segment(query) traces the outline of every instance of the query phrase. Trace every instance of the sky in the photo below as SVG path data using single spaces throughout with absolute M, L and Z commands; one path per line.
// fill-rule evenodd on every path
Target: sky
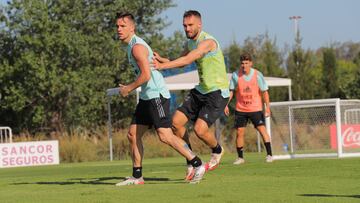
M 323 46 L 328 46 L 335 42 L 360 42 L 360 0 L 172 0 L 177 6 L 164 11 L 161 16 L 166 17 L 168 22 L 173 23 L 162 32 L 167 36 L 171 36 L 177 30 L 183 31 L 182 24 L 182 17 L 185 10 L 197 10 L 202 14 L 203 26 L 203 30 L 214 36 L 220 43 L 223 49 L 228 46 L 235 40 L 241 45 L 247 37 L 255 37 L 262 34 L 268 33 L 271 39 L 276 39 L 276 44 L 279 48 L 283 48 L 286 44 L 290 46 L 294 44 L 295 31 L 294 21 L 289 19 L 290 16 L 300 16 L 302 17 L 298 22 L 303 48 L 317 49 Z M 1 5 L 8 0 L 0 0 Z
M 179 30 L 183 31 L 182 24 L 182 17 L 185 10 L 198 10 L 202 16 L 203 30 L 214 36 L 220 43 L 223 48 L 229 46 L 235 39 L 241 46 L 247 37 L 255 37 L 262 34 L 268 33 L 271 39 L 276 39 L 276 45 L 281 49 L 286 45 L 294 45 L 295 31 L 294 21 L 289 19 L 290 16 L 301 16 L 298 25 L 302 39 L 302 46 L 306 49 L 316 49 L 324 46 L 328 46 L 335 42 L 360 42 L 360 0 L 256 0 L 173 0 L 177 7 L 170 8 L 161 15 L 167 18 L 168 21 L 173 23 L 162 32 L 167 36 L 171 36 L 175 30 Z

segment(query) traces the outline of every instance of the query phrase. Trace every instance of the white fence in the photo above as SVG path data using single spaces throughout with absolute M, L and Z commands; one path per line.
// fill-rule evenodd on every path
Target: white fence
M 10 127 L 0 127 L 0 143 L 12 143 L 12 131 Z
M 275 159 L 301 158 L 308 157 L 351 157 L 360 156 L 360 100 L 321 99 L 323 100 L 290 101 L 288 102 L 271 102 L 271 109 L 272 113 L 271 120 L 271 133 L 272 145 Z

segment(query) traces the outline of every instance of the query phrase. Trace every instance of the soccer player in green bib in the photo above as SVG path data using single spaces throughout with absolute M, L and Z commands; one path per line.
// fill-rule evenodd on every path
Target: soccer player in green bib
M 220 46 L 217 40 L 206 32 L 202 31 L 202 24 L 201 15 L 198 11 L 192 10 L 184 12 L 183 19 L 183 24 L 184 30 L 188 39 L 185 49 L 182 56 L 172 61 L 162 57 L 155 52 L 153 61 L 154 67 L 160 70 L 179 67 L 183 67 L 193 62 L 197 65 L 200 82 L 186 97 L 182 105 L 178 108 L 173 117 L 172 125 L 174 133 L 179 137 L 183 138 L 190 145 L 185 125 L 190 120 L 194 122 L 194 130 L 196 135 L 212 149 L 211 159 L 206 165 L 206 170 L 214 170 L 219 164 L 224 151 L 217 141 L 214 134 L 209 131 L 209 127 L 220 117 L 227 103 L 229 95 L 229 86 L 224 59 Z M 188 166 L 185 179 L 191 179 L 194 173 L 193 167 L 187 162 Z
M 195 174 L 189 183 L 198 183 L 202 178 L 206 170 L 199 157 L 194 154 L 183 140 L 174 135 L 171 129 L 170 102 L 170 94 L 165 85 L 163 77 L 161 73 L 150 66 L 151 61 L 153 56 L 153 52 L 149 45 L 142 39 L 135 34 L 135 21 L 133 15 L 129 13 L 118 13 L 116 19 L 117 31 L 120 41 L 128 44 L 127 48 L 129 64 L 131 64 L 136 75 L 136 79 L 131 83 L 125 85 L 120 83 L 120 93 L 124 98 L 132 91 L 141 86 L 140 99 L 136 107 L 127 136 L 130 143 L 132 155 L 133 167 L 133 171 L 132 176 L 123 181 L 116 184 L 116 186 L 139 185 L 145 183 L 142 174 L 142 166 L 143 153 L 142 135 L 148 130 L 150 126 L 154 126 L 159 137 L 162 142 L 172 147 L 188 160 L 195 169 Z

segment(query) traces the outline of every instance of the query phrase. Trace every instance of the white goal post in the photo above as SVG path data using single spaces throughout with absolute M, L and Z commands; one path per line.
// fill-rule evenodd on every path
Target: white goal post
M 12 143 L 12 131 L 10 127 L 0 127 L 0 143 Z
M 271 125 L 270 129 L 274 159 L 306 158 L 311 157 L 360 157 L 360 100 L 321 99 L 319 100 L 287 101 L 288 102 L 273 102 L 270 104 L 272 113 L 270 121 Z

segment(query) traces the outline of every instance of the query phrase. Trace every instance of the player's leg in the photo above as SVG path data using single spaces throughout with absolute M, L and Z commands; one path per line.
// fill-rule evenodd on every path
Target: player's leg
M 175 135 L 181 138 L 187 143 L 188 147 L 192 150 L 191 143 L 190 145 L 189 135 L 186 128 L 186 123 L 190 120 L 195 120 L 197 116 L 199 109 L 198 107 L 200 102 L 197 100 L 196 95 L 196 90 L 192 89 L 189 93 L 184 99 L 184 101 L 180 107 L 178 108 L 173 117 L 172 122 L 172 128 Z M 190 160 L 186 160 L 187 167 L 185 180 L 191 180 L 194 174 L 194 169 L 189 161 Z
M 196 135 L 206 144 L 211 148 L 213 149 L 214 148 L 218 145 L 218 142 L 215 137 L 214 134 L 209 131 L 209 127 L 207 122 L 200 118 L 198 118 L 195 123 L 194 126 L 194 130 Z
M 237 165 L 245 163 L 243 152 L 244 148 L 244 141 L 245 131 L 245 127 L 240 127 L 236 129 L 237 134 L 236 135 L 236 148 L 238 156 L 236 160 L 232 163 L 236 165 Z
M 148 128 L 148 126 L 144 125 L 139 125 L 133 124 L 132 126 L 131 124 L 129 131 L 127 135 L 129 142 L 130 142 L 132 159 L 134 168 L 140 168 L 142 167 L 143 153 L 144 150 L 143 149 L 142 137 Z M 133 175 L 133 176 L 137 178 L 142 176 L 142 174 L 139 174 L 134 176 L 134 172 Z
M 144 184 L 144 180 L 142 174 L 142 169 L 143 149 L 142 136 L 148 128 L 148 126 L 146 125 L 142 125 L 132 124 L 128 132 L 127 137 L 130 143 L 132 161 L 133 163 L 133 167 L 132 176 L 123 181 L 116 184 L 116 186 L 122 186 L 131 185 Z
M 263 139 L 264 144 L 266 149 L 267 154 L 266 159 L 266 163 L 267 161 L 269 163 L 273 161 L 272 156 L 271 141 L 270 137 L 267 132 L 266 129 L 267 128 L 263 125 L 259 126 L 258 125 L 257 129 L 261 135 Z
M 188 160 L 192 160 L 195 156 L 195 155 L 189 148 L 185 141 L 178 137 L 174 135 L 171 129 L 169 128 L 157 128 L 156 130 L 159 137 L 160 141 L 172 147 Z
M 269 135 L 266 130 L 265 123 L 265 118 L 263 112 L 259 111 L 260 112 L 255 112 L 251 113 L 251 120 L 255 127 L 259 132 L 261 135 L 262 136 L 265 147 L 267 154 L 266 158 L 266 162 L 271 162 L 273 161 L 272 156 L 271 144 L 271 140 Z
M 182 112 L 178 110 L 177 110 L 174 115 L 172 121 L 172 130 L 174 134 L 178 137 L 183 139 L 186 143 L 188 148 L 191 150 L 192 150 L 191 144 L 189 139 L 189 135 L 185 126 L 188 120 L 185 114 Z M 194 168 L 191 164 L 189 160 L 190 159 L 186 159 L 186 171 L 185 180 L 190 181 L 193 177 L 195 173 L 195 169 Z
M 244 151 L 244 141 L 245 131 L 247 124 L 248 120 L 248 116 L 247 113 L 240 112 L 236 111 L 235 114 L 235 119 L 234 126 L 236 130 L 237 134 L 236 135 L 236 148 L 238 156 L 236 160 L 232 163 L 236 165 L 237 165 L 245 163 L 243 151 Z
M 144 180 L 142 176 L 142 168 L 143 150 L 142 137 L 145 132 L 149 127 L 151 123 L 148 118 L 150 117 L 148 109 L 148 102 L 144 100 L 140 100 L 136 107 L 127 136 L 130 143 L 132 160 L 133 164 L 133 172 L 131 177 L 121 182 L 116 184 L 116 186 L 122 186 L 138 184 L 144 184 Z
M 214 133 L 210 132 L 209 128 L 223 113 L 225 107 L 229 99 L 222 97 L 220 90 L 203 95 L 198 92 L 197 96 L 202 103 L 199 112 L 198 117 L 196 121 L 194 126 L 194 130 L 197 136 L 202 140 L 212 149 L 211 158 L 207 165 L 209 170 L 214 170 L 219 164 L 222 156 L 224 152 L 224 150 L 217 141 Z
M 191 178 L 191 182 L 199 182 L 203 176 L 205 171 L 205 167 L 202 163 L 201 159 L 195 155 L 185 142 L 185 141 L 178 137 L 174 135 L 171 129 L 172 123 L 170 117 L 170 103 L 169 99 L 167 99 L 160 97 L 162 98 L 155 98 L 152 102 L 153 107 L 151 113 L 151 117 L 155 128 L 160 139 L 163 143 L 167 144 L 173 148 L 186 158 L 190 164 L 194 169 L 194 177 Z
M 184 157 L 185 157 L 187 161 L 191 167 L 191 171 L 186 175 L 185 180 L 190 181 L 191 181 L 191 183 L 199 182 L 202 178 L 205 172 L 205 165 L 203 165 L 201 159 L 192 152 L 192 151 L 185 142 L 185 141 L 178 137 L 173 135 L 172 129 L 168 128 L 158 128 L 157 131 L 158 134 L 160 139 L 163 143 L 167 144 L 177 151 Z
M 206 170 L 213 170 L 218 167 L 219 164 L 222 156 L 224 152 L 224 150 L 220 145 L 216 139 L 214 133 L 211 133 L 209 129 L 208 123 L 203 120 L 200 118 L 198 118 L 195 123 L 194 128 L 196 135 L 210 147 L 212 151 L 210 160 L 207 164 L 206 168 L 208 169 Z
M 189 141 L 189 136 L 186 129 L 186 123 L 190 120 L 195 120 L 199 111 L 199 102 L 196 97 L 196 93 L 195 95 L 196 90 L 192 89 L 189 93 L 185 98 L 183 103 L 182 104 L 177 110 L 173 116 L 172 121 L 172 128 L 175 135 L 185 140 L 186 144 L 187 142 L 190 148 L 191 148 Z
M 172 128 L 173 132 L 176 136 L 185 140 L 185 141 L 190 139 L 186 132 L 186 128 L 185 126 L 188 121 L 188 119 L 184 113 L 178 110 L 174 113 L 172 120 Z

